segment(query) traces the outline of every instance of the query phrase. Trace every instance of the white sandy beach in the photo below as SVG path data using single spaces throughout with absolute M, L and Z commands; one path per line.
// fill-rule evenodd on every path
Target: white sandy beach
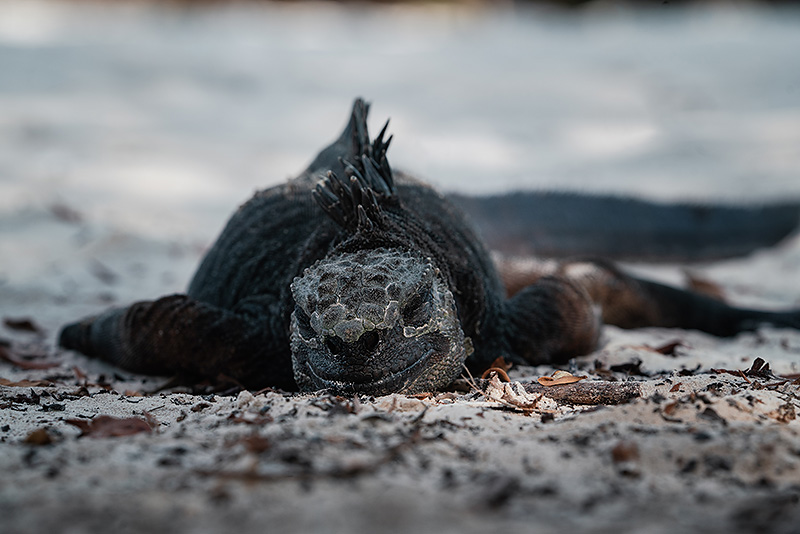
M 800 12 L 733 9 L 670 11 L 660 18 L 626 12 L 573 18 L 446 8 L 351 8 L 312 4 L 159 9 L 136 3 L 121 6 L 38 2 L 0 2 L 0 319 L 32 319 L 39 333 L 0 326 L 0 337 L 23 366 L 0 361 L 0 532 L 512 532 L 795 532 L 800 518 L 800 384 L 800 332 L 768 328 L 723 340 L 696 332 L 653 328 L 629 332 L 608 326 L 596 353 L 577 359 L 571 371 L 590 380 L 640 383 L 640 396 L 625 405 L 586 407 L 542 399 L 536 409 L 522 412 L 475 391 L 356 399 L 274 392 L 192 393 L 186 388 L 162 388 L 167 378 L 137 376 L 53 347 L 59 325 L 112 306 L 183 290 L 198 262 L 230 213 L 253 192 L 295 174 L 339 131 L 352 98 L 360 94 L 373 102 L 371 127 L 392 116 L 392 164 L 420 175 L 445 190 L 475 192 L 549 188 L 607 191 L 660 199 L 765 201 L 800 198 L 800 70 L 795 68 Z M 729 301 L 747 306 L 800 307 L 800 235 L 737 260 L 687 267 L 721 286 Z M 683 265 L 629 266 L 659 280 L 683 284 Z M 527 382 L 555 372 L 554 367 L 512 368 L 511 379 Z M 746 373 L 758 357 L 769 363 L 771 373 Z M 104 416 L 136 419 L 125 426 L 103 426 Z M 667 356 L 651 350 L 678 341 L 680 345 Z M 30 370 L 30 362 L 54 365 Z

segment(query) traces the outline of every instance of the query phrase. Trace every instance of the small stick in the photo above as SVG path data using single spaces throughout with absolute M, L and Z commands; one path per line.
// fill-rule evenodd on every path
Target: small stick
M 640 384 L 633 382 L 617 382 L 597 381 L 587 382 L 583 381 L 574 383 L 554 386 L 544 386 L 536 382 L 522 383 L 526 392 L 533 394 L 542 394 L 560 403 L 566 404 L 589 405 L 610 405 L 623 404 L 642 395 Z M 479 379 L 474 381 L 480 390 L 484 391 L 489 384 L 488 380 Z

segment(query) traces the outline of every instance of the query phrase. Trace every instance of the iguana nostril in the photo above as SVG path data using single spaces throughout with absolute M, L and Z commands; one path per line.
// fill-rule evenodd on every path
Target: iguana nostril
M 330 353 L 334 355 L 340 355 L 350 353 L 359 353 L 361 354 L 373 352 L 378 346 L 380 337 L 378 333 L 374 331 L 369 331 L 362 335 L 357 341 L 350 343 L 344 341 L 336 336 L 326 336 L 325 340 L 325 344 Z
M 362 345 L 365 351 L 370 352 L 374 351 L 377 347 L 379 342 L 379 336 L 377 332 L 373 331 L 369 331 L 362 335 L 358 343 Z
M 327 336 L 325 340 L 325 344 L 331 354 L 336 355 L 341 354 L 345 349 L 346 343 L 337 337 L 333 336 Z

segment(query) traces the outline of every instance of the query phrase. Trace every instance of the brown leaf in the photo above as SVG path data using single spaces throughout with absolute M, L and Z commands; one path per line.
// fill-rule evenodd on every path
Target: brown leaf
M 773 378 L 774 376 L 771 371 L 769 363 L 758 356 L 753 362 L 750 369 L 744 372 L 747 376 L 754 377 L 769 379 Z
M 558 370 L 548 377 L 541 377 L 537 379 L 539 383 L 544 386 L 554 386 L 575 383 L 588 377 L 584 376 L 576 376 L 566 371 Z
M 620 440 L 614 447 L 611 452 L 613 462 L 616 463 L 638 461 L 639 459 L 639 452 L 638 445 L 634 442 L 626 440 Z
M 728 423 L 726 419 L 719 415 L 713 408 L 707 407 L 704 411 L 698 414 L 698 418 L 704 419 L 709 421 L 722 423 L 721 424 L 726 427 Z
M 48 445 L 53 443 L 53 439 L 45 428 L 40 428 L 30 432 L 26 438 L 25 437 L 24 443 L 31 445 Z
M 677 409 L 679 405 L 679 401 L 674 401 L 664 405 L 664 406 L 662 410 L 664 414 L 664 415 L 671 416 L 674 414 Z
M 91 420 L 69 419 L 65 421 L 68 422 L 67 423 L 77 427 L 82 431 L 81 436 L 88 434 L 90 431 L 91 424 Z M 101 417 L 106 417 L 104 416 L 98 416 Z
M 4 326 L 12 330 L 29 332 L 43 335 L 45 331 L 30 318 L 15 318 L 7 317 L 3 319 Z
M 192 412 L 199 412 L 211 406 L 211 404 L 204 402 L 200 402 L 202 403 L 195 404 L 191 409 Z
M 4 360 L 22 369 L 29 370 L 36 370 L 49 369 L 54 367 L 58 367 L 61 363 L 49 361 L 31 361 L 22 359 L 9 349 L 3 346 L 0 346 L 0 359 Z
M 88 436 L 94 438 L 118 437 L 131 435 L 144 432 L 148 433 L 152 432 L 152 422 L 138 417 L 120 418 L 104 415 L 100 415 L 89 421 L 76 419 L 68 419 L 66 422 L 79 428 L 82 432 L 79 437 Z
M 247 451 L 256 454 L 262 453 L 268 450 L 271 446 L 270 440 L 266 437 L 258 435 L 251 435 L 240 439 L 239 441 Z
M 796 410 L 793 404 L 788 402 L 779 407 L 775 410 L 768 413 L 766 415 L 775 419 L 779 422 L 784 423 L 788 423 L 796 418 Z
M 77 380 L 82 381 L 86 381 L 88 377 L 87 376 L 79 367 L 75 366 L 73 366 L 72 370 Z
M 511 362 L 506 362 L 503 356 L 498 356 L 492 363 L 489 368 L 484 371 L 481 376 L 481 379 L 487 379 L 494 371 L 500 378 L 506 382 L 510 382 L 511 381 L 507 373 L 513 365 Z
M 529 414 L 535 411 L 546 411 L 548 403 L 553 403 L 553 400 L 545 398 L 543 393 L 528 393 L 520 382 L 501 382 L 495 373 L 488 381 L 488 385 L 483 393 L 486 399 L 490 401 L 495 401 L 523 412 Z
M 497 367 L 491 367 L 483 372 L 480 379 L 485 379 L 490 378 L 493 374 L 499 377 L 506 382 L 511 382 L 510 378 L 504 369 Z
M 680 389 L 682 385 L 683 384 L 679 382 L 672 386 L 672 388 L 668 391 L 672 392 L 676 392 L 680 391 Z
M 240 423 L 252 425 L 263 425 L 268 423 L 273 422 L 273 418 L 268 414 L 259 414 L 249 418 L 244 416 L 240 415 L 231 414 L 227 419 L 231 421 L 236 423 Z
M 513 365 L 514 364 L 510 362 L 506 362 L 502 355 L 494 360 L 490 366 L 492 368 L 498 368 L 502 369 L 506 372 L 510 370 Z
M 689 288 L 694 291 L 720 301 L 725 302 L 726 298 L 724 289 L 717 283 L 685 270 L 684 274 L 687 280 Z
M 11 381 L 4 378 L 0 378 L 0 386 L 17 387 L 49 387 L 53 385 L 53 383 L 48 381 L 42 380 L 29 380 L 25 379 L 20 381 Z
M 637 358 L 635 360 L 627 363 L 614 365 L 610 366 L 608 370 L 615 372 L 623 372 L 629 375 L 644 376 L 648 376 L 648 374 L 642 371 L 641 368 L 642 360 Z
M 362 408 L 357 396 L 351 398 L 347 398 L 340 396 L 326 395 L 312 400 L 310 404 L 327 412 L 337 415 L 357 414 Z
M 652 349 L 655 351 L 664 355 L 675 356 L 675 351 L 677 347 L 685 346 L 683 342 L 679 341 L 674 341 Z
M 648 345 L 627 345 L 624 347 L 636 350 L 641 350 L 658 353 L 664 355 L 675 356 L 675 349 L 680 346 L 686 346 L 682 341 L 677 340 L 657 347 L 652 347 Z

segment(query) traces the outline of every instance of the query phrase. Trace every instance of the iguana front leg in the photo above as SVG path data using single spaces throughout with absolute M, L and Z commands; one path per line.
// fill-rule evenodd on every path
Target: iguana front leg
M 258 387 L 269 385 L 291 389 L 296 388 L 292 375 L 287 334 L 280 326 L 279 315 L 273 307 L 275 299 L 269 295 L 248 299 L 233 310 L 221 309 L 183 295 L 172 295 L 153 301 L 142 301 L 125 308 L 112 310 L 67 326 L 61 332 L 59 342 L 61 346 L 108 362 L 131 371 L 150 374 L 186 373 L 214 378 L 222 374 L 247 386 Z

